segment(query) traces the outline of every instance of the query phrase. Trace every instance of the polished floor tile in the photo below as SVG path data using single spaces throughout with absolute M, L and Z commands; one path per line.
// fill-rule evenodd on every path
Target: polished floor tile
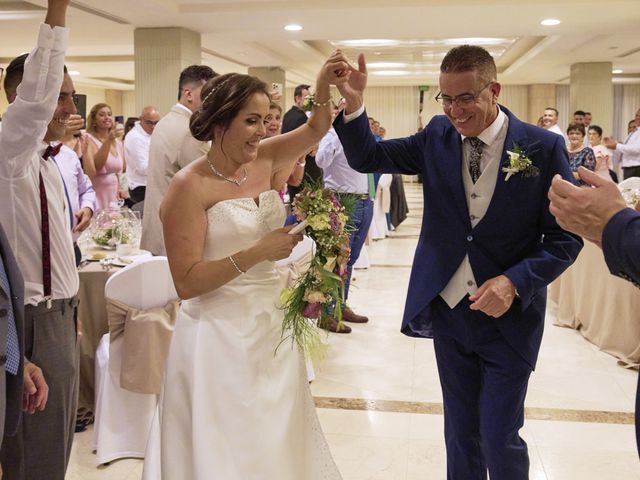
M 431 340 L 410 338 L 399 333 L 412 261 L 421 223 L 421 191 L 417 184 L 406 184 L 410 217 L 386 239 L 369 243 L 368 249 L 371 268 L 355 271 L 349 302 L 354 310 L 370 317 L 369 324 L 352 324 L 353 332 L 348 335 L 331 334 L 327 340 L 330 346 L 327 358 L 316 369 L 316 380 L 310 385 L 318 406 L 318 414 L 334 456 L 345 480 L 441 480 L 446 478 L 446 457 L 443 434 L 442 398 Z M 528 444 L 531 462 L 530 480 L 640 480 L 640 464 L 636 450 L 632 419 L 637 373 L 618 366 L 615 358 L 601 352 L 573 330 L 552 326 L 554 310 L 550 305 L 537 370 L 532 374 L 527 401 L 527 419 L 521 434 Z M 97 469 L 91 447 L 92 429 L 76 436 L 67 480 L 139 480 L 142 468 L 141 460 L 125 459 Z

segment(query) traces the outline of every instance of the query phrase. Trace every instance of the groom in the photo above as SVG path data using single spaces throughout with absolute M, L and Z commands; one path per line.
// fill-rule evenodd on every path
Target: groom
M 493 58 L 481 47 L 464 45 L 450 50 L 441 63 L 439 100 L 445 115 L 434 117 L 426 128 L 412 137 L 376 142 L 369 129 L 363 98 L 368 76 L 363 55 L 358 58 L 358 69 L 351 67 L 339 88 L 347 103 L 344 114 L 337 118 L 334 125 L 351 167 L 362 172 L 422 174 L 424 193 L 424 217 L 413 265 L 401 332 L 409 336 L 433 338 L 444 402 L 448 480 L 486 480 L 488 471 L 492 480 L 527 480 L 529 464 L 526 442 L 518 435 L 524 421 L 524 402 L 529 376 L 535 365 L 543 331 L 547 285 L 573 263 L 581 248 L 582 240 L 562 230 L 549 212 L 546 194 L 555 173 L 570 181 L 572 177 L 562 137 L 524 123 L 497 102 L 500 90 Z M 521 166 L 508 165 L 508 150 L 522 149 Z M 502 170 L 512 166 L 510 174 Z

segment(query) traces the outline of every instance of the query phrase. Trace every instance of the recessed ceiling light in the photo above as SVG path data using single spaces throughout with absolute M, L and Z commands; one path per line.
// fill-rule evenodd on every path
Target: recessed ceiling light
M 290 31 L 300 31 L 304 28 L 300 25 L 296 24 L 289 24 L 284 27 L 285 30 Z
M 389 62 L 373 62 L 367 64 L 368 69 L 369 68 L 403 68 L 407 67 L 407 63 Z
M 79 76 L 81 72 L 73 70 L 69 70 L 68 73 L 71 76 Z
M 623 70 L 621 69 L 614 69 L 613 71 L 612 69 L 612 74 L 619 74 L 623 73 Z
M 561 21 L 556 19 L 545 19 L 540 22 L 540 24 L 546 26 L 553 26 L 557 25 L 561 23 Z

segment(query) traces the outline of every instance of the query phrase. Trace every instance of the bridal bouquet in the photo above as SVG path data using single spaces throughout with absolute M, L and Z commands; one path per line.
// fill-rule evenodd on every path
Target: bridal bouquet
M 299 221 L 307 220 L 306 234 L 314 240 L 316 245 L 308 269 L 296 282 L 293 287 L 285 288 L 281 294 L 281 302 L 285 312 L 282 333 L 283 341 L 289 338 L 303 350 L 307 356 L 316 357 L 322 356 L 324 346 L 321 341 L 318 324 L 326 315 L 333 315 L 340 323 L 344 296 L 344 280 L 346 276 L 350 250 L 347 223 L 355 201 L 345 194 L 339 199 L 334 191 L 323 189 L 319 183 L 305 183 L 303 190 L 297 194 L 293 202 L 293 212 Z

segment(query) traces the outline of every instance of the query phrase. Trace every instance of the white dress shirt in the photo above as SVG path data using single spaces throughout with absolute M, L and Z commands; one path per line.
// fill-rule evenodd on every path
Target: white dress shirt
M 624 143 L 618 143 L 615 150 L 621 154 L 621 168 L 634 167 L 640 166 L 640 128 L 635 128 L 637 129 L 628 136 Z
M 65 145 L 62 145 L 60 152 L 53 158 L 59 169 L 67 192 L 73 218 L 72 229 L 77 225 L 78 221 L 75 213 L 84 208 L 89 208 L 92 212 L 96 212 L 96 195 L 90 179 L 84 172 L 77 154 L 71 149 Z M 82 232 L 76 232 L 71 234 L 75 242 Z
M 324 187 L 343 193 L 353 193 L 364 194 L 368 193 L 368 174 L 360 173 L 350 167 L 339 139 L 334 129 L 332 127 L 321 141 L 315 158 L 317 166 L 323 169 Z
M 0 135 L 0 218 L 25 281 L 25 303 L 35 305 L 44 300 L 43 290 L 39 174 L 42 174 L 47 194 L 49 217 L 52 281 L 52 299 L 72 298 L 77 292 L 79 283 L 72 243 L 68 207 L 60 172 L 53 162 L 41 159 L 46 145 L 42 142 L 48 125 L 54 114 L 63 78 L 64 55 L 68 40 L 68 29 L 42 24 L 40 28 L 37 46 L 25 63 L 23 79 L 17 90 L 17 98 L 8 108 L 3 119 L 3 127 Z
M 508 118 L 504 112 L 500 111 L 498 115 L 492 124 L 479 134 L 478 138 L 484 142 L 484 146 L 481 158 L 481 175 L 474 185 L 469 172 L 469 161 L 471 150 L 471 145 L 464 141 L 466 137 L 462 136 L 462 174 L 471 226 L 474 228 L 482 220 L 488 208 L 494 192 L 498 175 L 498 171 L 501 165 L 502 153 L 508 129 Z M 447 285 L 440 294 L 450 308 L 454 308 L 467 294 L 472 295 L 478 288 L 471 266 L 468 255 L 466 255 Z
M 127 168 L 126 173 L 129 189 L 132 190 L 140 186 L 146 186 L 147 182 L 147 172 L 149 160 L 149 152 L 151 139 L 151 135 L 146 132 L 141 125 L 140 121 L 136 121 L 135 125 L 127 134 L 124 140 L 124 149 Z

